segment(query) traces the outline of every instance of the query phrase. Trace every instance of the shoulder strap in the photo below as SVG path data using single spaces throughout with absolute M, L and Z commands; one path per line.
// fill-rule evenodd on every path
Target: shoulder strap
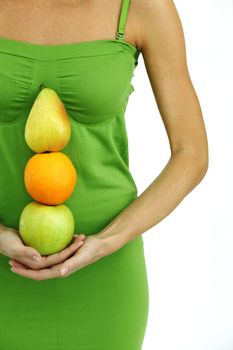
M 122 4 L 121 9 L 119 22 L 118 26 L 118 30 L 116 34 L 116 39 L 119 40 L 124 40 L 124 35 L 125 27 L 128 11 L 129 6 L 130 4 L 130 0 L 122 0 Z

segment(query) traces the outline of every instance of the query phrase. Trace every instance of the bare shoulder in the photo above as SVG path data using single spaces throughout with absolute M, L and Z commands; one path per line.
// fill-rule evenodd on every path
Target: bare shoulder
M 134 19 L 137 23 L 137 27 L 135 30 L 135 38 L 136 46 L 141 50 L 149 78 L 151 82 L 154 93 L 158 92 L 158 88 L 161 89 L 161 82 L 165 80 L 170 83 L 173 79 L 174 83 L 182 79 L 189 83 L 189 88 L 191 89 L 186 53 L 186 49 L 185 38 L 181 21 L 178 11 L 173 0 L 132 0 L 132 10 L 134 13 Z
M 136 33 L 136 37 L 135 39 L 137 47 L 142 51 L 144 57 L 149 59 L 149 56 L 154 56 L 164 58 L 171 54 L 178 54 L 183 63 L 185 63 L 185 48 L 184 35 L 181 21 L 176 7 L 173 0 L 132 0 L 132 10 L 134 13 L 135 22 L 137 22 Z

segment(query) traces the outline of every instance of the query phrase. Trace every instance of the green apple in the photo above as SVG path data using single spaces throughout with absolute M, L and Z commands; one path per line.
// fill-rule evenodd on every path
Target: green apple
M 56 205 L 45 205 L 35 201 L 27 204 L 20 215 L 19 224 L 19 233 L 24 244 L 34 248 L 42 255 L 50 255 L 58 252 L 65 248 L 71 241 L 73 237 L 75 227 L 73 214 L 69 208 L 64 204 Z

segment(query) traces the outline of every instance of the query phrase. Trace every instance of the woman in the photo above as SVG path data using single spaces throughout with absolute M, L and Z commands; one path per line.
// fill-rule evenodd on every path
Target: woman
M 0 274 L 1 278 L 0 319 L 0 350 L 54 349 L 59 350 L 141 350 L 145 333 L 148 316 L 149 297 L 142 234 L 167 216 L 179 203 L 204 177 L 208 166 L 207 140 L 200 106 L 188 72 L 182 28 L 175 6 L 171 0 L 153 1 L 149 0 L 87 1 L 26 1 L 11 1 L 1 1 L 0 10 L 0 144 L 1 150 L 0 199 Z M 32 199 L 26 191 L 23 180 L 23 172 L 28 160 L 34 154 L 24 141 L 24 131 L 26 120 L 42 83 L 55 90 L 62 100 L 67 110 L 72 128 L 72 137 L 67 147 L 63 150 L 73 162 L 79 177 L 76 188 L 66 203 L 74 214 L 76 235 L 71 244 L 59 253 L 43 257 L 34 248 L 24 245 L 18 233 L 19 218 L 23 209 Z M 133 89 L 131 80 L 140 52 L 143 56 L 151 85 L 170 141 L 171 155 L 168 163 L 161 173 L 140 196 L 128 167 L 128 147 L 124 116 L 128 98 Z

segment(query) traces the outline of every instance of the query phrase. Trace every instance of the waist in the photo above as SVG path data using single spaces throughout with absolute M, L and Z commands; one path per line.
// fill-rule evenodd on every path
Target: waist
M 99 187 L 90 187 L 84 191 L 84 189 L 77 185 L 71 196 L 63 204 L 67 206 L 72 212 L 75 223 L 75 233 L 93 234 L 98 232 L 111 222 L 116 215 L 117 215 L 135 199 L 137 198 L 137 190 L 135 186 L 131 184 L 126 188 L 118 186 L 106 189 Z M 5 191 L 2 190 L 0 194 L 0 221 L 3 225 L 17 229 L 19 226 L 19 219 L 22 211 L 26 205 L 34 200 L 26 191 L 24 187 L 16 182 L 14 182 L 14 185 L 9 188 L 4 187 Z

